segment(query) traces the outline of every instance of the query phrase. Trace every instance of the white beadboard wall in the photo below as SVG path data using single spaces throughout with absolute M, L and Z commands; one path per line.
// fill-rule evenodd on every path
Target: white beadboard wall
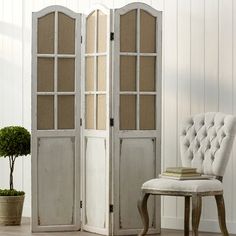
M 219 111 L 236 114 L 236 0 L 147 0 L 143 1 L 159 10 L 163 10 L 163 112 L 162 167 L 180 165 L 178 132 L 182 120 L 191 114 L 208 111 Z M 31 12 L 39 10 L 47 6 L 56 4 L 65 6 L 77 12 L 86 12 L 94 3 L 101 3 L 110 7 L 117 8 L 134 1 L 123 0 L 16 0 L 1 0 L 0 5 L 0 127 L 11 125 L 23 125 L 30 130 L 31 123 Z M 225 198 L 227 213 L 227 223 L 230 233 L 236 233 L 236 174 L 236 141 L 224 180 Z M 183 229 L 183 202 L 181 198 L 165 197 L 162 202 L 162 227 Z M 24 190 L 27 194 L 24 211 L 24 216 L 30 216 L 31 165 L 29 157 L 18 158 L 15 174 L 15 187 Z M 214 199 L 209 198 L 204 201 L 200 230 L 219 232 L 217 217 Z M 0 186 L 8 188 L 8 164 L 6 159 L 0 159 Z

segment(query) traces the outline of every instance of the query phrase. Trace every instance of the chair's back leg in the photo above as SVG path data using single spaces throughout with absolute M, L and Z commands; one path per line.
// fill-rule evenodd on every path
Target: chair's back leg
M 185 205 L 184 220 L 184 236 L 189 236 L 189 226 L 190 210 L 190 198 L 191 197 L 187 196 L 185 198 Z
M 226 218 L 225 213 L 225 207 L 223 195 L 216 195 L 215 197 L 217 205 L 218 212 L 218 216 L 220 228 L 222 233 L 224 236 L 228 236 L 229 235 L 227 230 L 225 216 Z
M 137 203 L 138 208 L 143 224 L 144 228 L 143 228 L 142 232 L 140 232 L 139 236 L 142 236 L 146 234 L 148 230 L 149 226 L 149 219 L 147 207 L 147 201 L 149 197 L 150 194 L 146 193 L 142 193 L 140 199 L 138 201 L 138 205 Z
M 202 198 L 199 196 L 194 194 L 192 197 L 192 235 L 194 236 L 198 236 L 198 229 L 200 220 L 202 204 Z

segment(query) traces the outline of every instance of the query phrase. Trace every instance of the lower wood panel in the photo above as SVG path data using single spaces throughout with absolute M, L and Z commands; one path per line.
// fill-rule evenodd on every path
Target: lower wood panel
M 106 170 L 105 166 L 106 162 L 106 140 L 103 138 L 92 138 L 88 137 L 90 138 L 86 138 L 85 163 L 86 167 L 85 168 L 85 216 L 85 224 L 89 226 L 101 228 L 106 228 Z
M 38 224 L 41 226 L 66 225 L 72 225 L 74 222 L 74 190 L 75 186 L 74 171 L 75 161 L 74 148 L 74 138 L 67 137 L 67 138 L 54 138 L 39 138 L 38 143 Z
M 146 181 L 150 179 L 155 177 L 155 140 L 151 138 L 126 138 L 124 139 L 120 139 L 120 178 L 119 180 L 120 184 L 119 188 L 120 204 L 120 210 L 119 214 L 120 220 L 120 229 L 135 229 L 142 228 L 142 224 L 139 215 L 137 207 L 137 201 L 140 195 L 141 189 L 142 184 Z M 151 196 L 148 203 L 150 222 L 150 227 L 155 225 L 155 207 L 154 198 Z

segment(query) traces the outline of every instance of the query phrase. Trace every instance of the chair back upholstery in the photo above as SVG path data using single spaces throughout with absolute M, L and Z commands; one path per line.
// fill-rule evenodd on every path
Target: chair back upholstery
M 233 143 L 236 130 L 236 117 L 232 115 L 229 115 L 221 113 L 209 112 L 210 113 L 198 114 L 189 118 L 185 120 L 182 127 L 180 137 L 180 150 L 181 154 L 182 166 L 187 167 L 192 167 L 197 168 L 197 171 L 202 174 L 218 176 L 223 176 L 228 162 Z

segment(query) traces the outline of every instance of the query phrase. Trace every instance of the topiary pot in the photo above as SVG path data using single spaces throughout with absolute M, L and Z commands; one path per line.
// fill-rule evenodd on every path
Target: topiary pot
M 22 212 L 24 200 L 25 195 L 20 195 L 22 196 L 0 196 L 0 225 L 11 226 L 15 225 L 19 225 L 21 224 Z

